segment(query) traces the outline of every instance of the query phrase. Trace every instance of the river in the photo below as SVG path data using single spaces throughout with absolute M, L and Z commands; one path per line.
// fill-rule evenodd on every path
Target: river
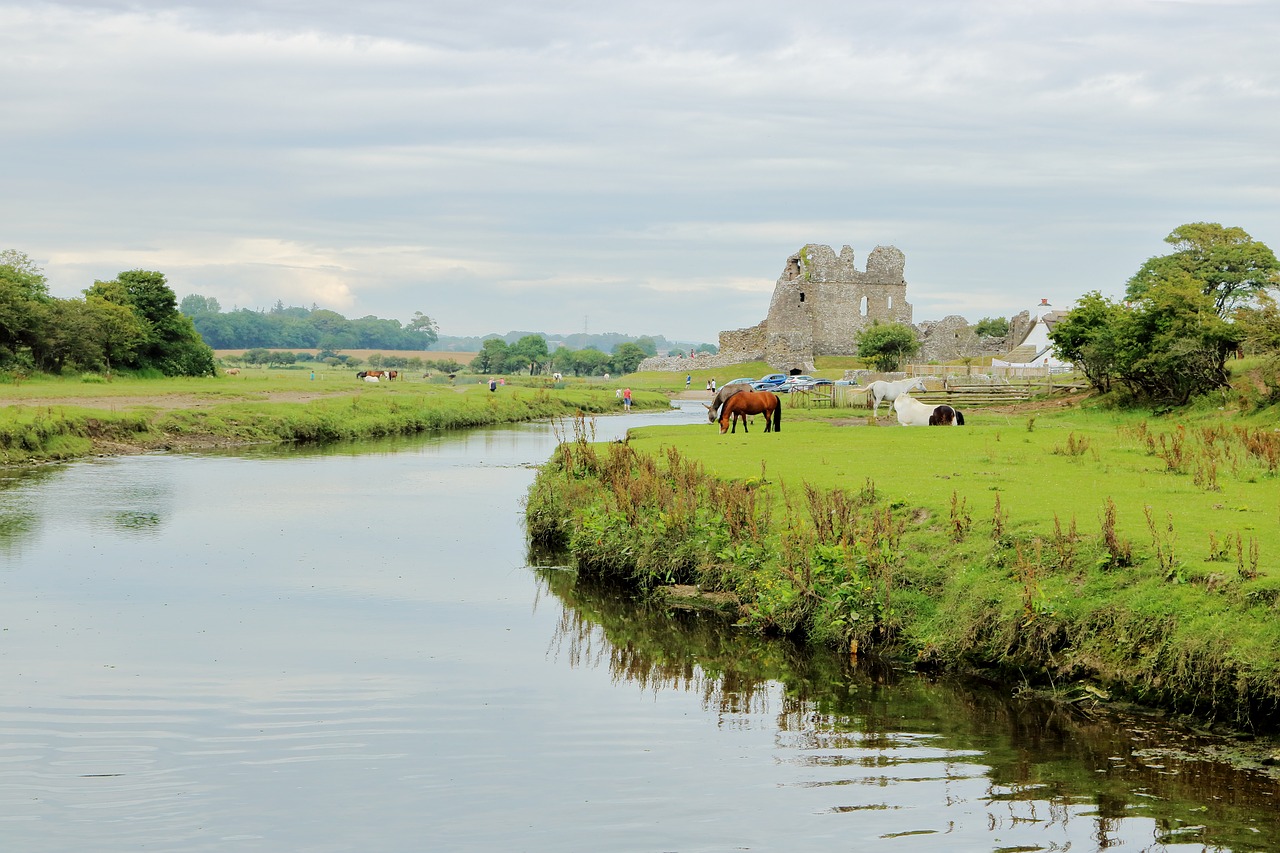
M 659 612 L 616 591 L 596 589 L 525 551 L 520 499 L 556 441 L 553 427 L 536 423 L 350 447 L 106 458 L 0 474 L 0 844 L 12 851 L 579 851 L 1266 850 L 1280 844 L 1273 778 L 1213 759 L 1223 740 L 1168 725 L 1152 715 L 1090 713 L 1011 698 L 1006 689 L 955 682 L 749 636 L 715 619 Z M 599 438 L 639 425 L 696 419 L 699 409 L 599 419 Z

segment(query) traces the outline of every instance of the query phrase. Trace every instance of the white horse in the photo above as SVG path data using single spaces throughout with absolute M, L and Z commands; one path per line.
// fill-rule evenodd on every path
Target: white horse
M 868 398 L 874 400 L 873 411 L 873 416 L 878 416 L 878 404 L 883 400 L 894 402 L 901 394 L 914 390 L 926 391 L 923 379 L 919 377 L 915 377 L 890 382 L 882 380 L 872 382 L 868 387 Z
M 904 426 L 920 425 L 924 426 L 939 425 L 964 425 L 963 414 L 948 405 L 935 405 L 923 403 L 901 392 L 893 401 L 893 407 L 899 423 Z

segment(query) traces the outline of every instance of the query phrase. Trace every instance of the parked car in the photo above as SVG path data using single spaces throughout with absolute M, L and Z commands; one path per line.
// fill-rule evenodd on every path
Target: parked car
M 752 385 L 753 390 L 759 391 L 766 390 L 775 390 L 786 381 L 788 377 L 784 374 L 775 374 L 766 375 L 759 380 L 754 381 Z
M 806 375 L 789 376 L 776 390 L 780 393 L 788 393 L 798 387 L 802 387 L 807 386 L 816 381 L 813 377 Z

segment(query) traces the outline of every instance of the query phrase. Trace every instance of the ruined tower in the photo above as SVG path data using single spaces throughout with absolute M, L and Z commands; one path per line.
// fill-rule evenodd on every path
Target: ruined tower
M 869 254 L 866 272 L 856 269 L 853 249 L 846 244 L 837 256 L 829 245 L 809 244 L 788 258 L 776 284 L 764 330 L 764 360 L 782 372 L 812 372 L 815 355 L 857 355 L 856 334 L 874 321 L 912 323 L 912 308 L 906 300 L 905 255 L 893 246 L 879 246 Z M 722 332 L 722 350 L 726 338 Z

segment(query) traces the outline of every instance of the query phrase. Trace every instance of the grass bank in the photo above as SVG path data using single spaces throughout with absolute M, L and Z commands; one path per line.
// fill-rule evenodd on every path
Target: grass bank
M 612 390 L 579 386 L 557 388 L 545 383 L 527 386 L 508 384 L 491 393 L 481 384 L 386 383 L 375 385 L 353 382 L 345 375 L 311 381 L 308 374 L 254 372 L 246 376 L 193 379 L 117 379 L 110 383 L 36 382 L 0 392 L 0 465 L 68 459 L 86 455 L 276 442 L 320 442 L 418 433 L 423 431 L 525 421 L 580 413 L 601 414 L 622 410 Z M 639 409 L 664 408 L 669 403 L 661 393 L 635 392 L 633 405 Z
M 623 577 L 645 588 L 683 582 L 737 596 L 741 623 L 762 631 L 798 635 L 854 650 L 883 647 L 909 656 L 923 667 L 981 668 L 1082 695 L 1110 695 L 1274 731 L 1280 720 L 1280 436 L 1267 421 L 1214 410 L 1161 418 L 1097 409 L 1070 408 L 1017 413 L 975 412 L 968 427 L 952 430 L 840 426 L 830 422 L 786 420 L 780 434 L 718 435 L 715 428 L 655 427 L 635 431 L 626 445 L 592 446 L 582 435 L 563 444 L 530 491 L 527 508 L 529 534 L 537 541 L 571 547 L 582 571 Z

